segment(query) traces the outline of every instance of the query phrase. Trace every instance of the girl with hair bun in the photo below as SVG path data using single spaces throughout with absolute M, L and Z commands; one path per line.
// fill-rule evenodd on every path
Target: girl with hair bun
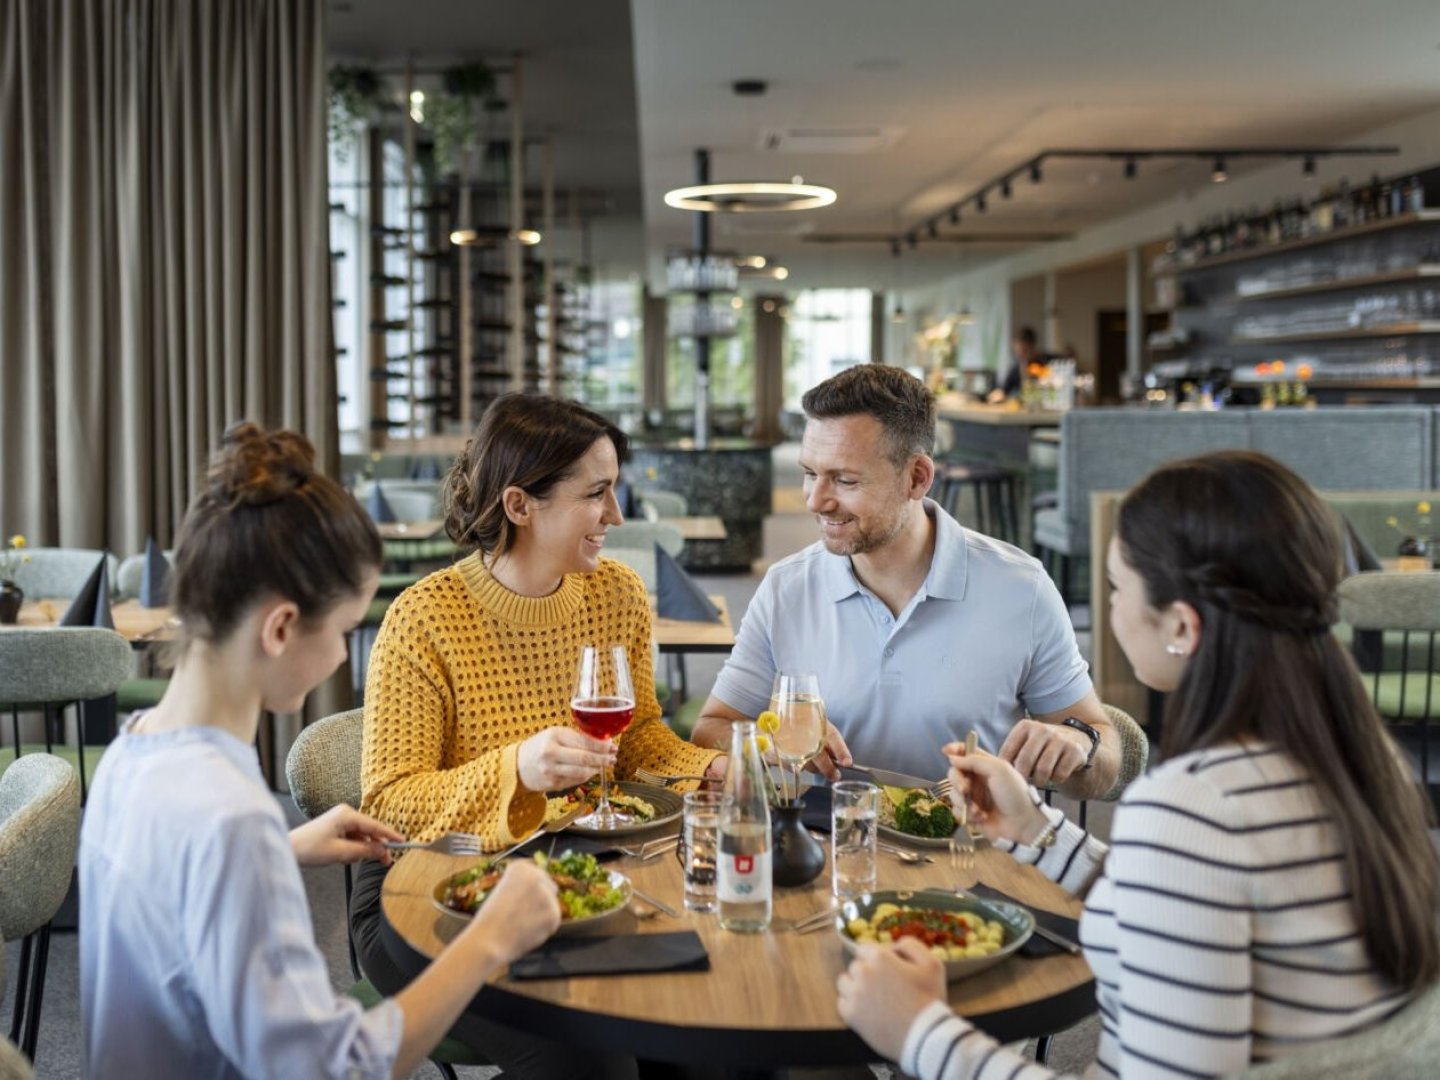
M 553 882 L 534 865 L 512 867 L 475 920 L 411 987 L 369 1011 L 332 989 L 325 960 L 316 945 L 299 867 L 388 858 L 382 841 L 403 839 L 395 830 L 345 805 L 287 833 L 283 815 L 261 776 L 253 746 L 260 711 L 293 712 L 345 657 L 347 633 L 360 621 L 376 588 L 382 548 L 374 526 L 351 496 L 314 468 L 314 450 L 303 436 L 244 423 L 230 430 L 182 524 L 171 592 L 182 626 L 173 676 L 158 706 L 134 717 L 108 748 L 92 785 L 81 837 L 81 1005 L 86 1076 L 387 1077 L 408 1075 L 437 1043 L 487 977 L 552 933 L 560 918 Z
M 967 796 L 970 818 L 999 847 L 1087 899 L 1080 936 L 1095 976 L 1102 1027 L 1095 1071 L 1098 1076 L 1227 1076 L 1381 1024 L 1440 978 L 1440 863 L 1427 832 L 1431 808 L 1373 706 L 1351 656 L 1331 632 L 1342 569 L 1341 534 L 1325 505 L 1293 472 L 1262 454 L 1232 450 L 1162 465 L 1123 499 L 1107 558 L 1113 631 L 1142 683 L 1167 693 L 1160 764 L 1127 788 L 1116 811 L 1108 848 L 1051 808 L 1001 759 L 947 745 L 952 785 Z M 947 1010 L 940 965 L 908 938 L 891 950 L 866 947 L 839 981 L 839 1012 L 871 1045 L 921 1080 L 1016 1076 L 1029 1080 L 1053 1074 L 1005 1049 Z

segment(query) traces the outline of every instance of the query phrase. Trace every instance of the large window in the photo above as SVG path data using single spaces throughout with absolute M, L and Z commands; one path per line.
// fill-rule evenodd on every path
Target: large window
M 628 282 L 612 281 L 590 285 L 581 383 L 576 392 L 583 402 L 595 408 L 616 408 L 639 405 L 642 395 L 642 371 L 643 331 L 640 306 L 641 298 L 639 286 Z
M 737 328 L 734 336 L 714 338 L 710 342 L 710 401 L 712 407 L 734 407 L 748 413 L 753 407 L 754 366 L 755 362 L 753 305 L 747 301 L 737 311 Z M 695 400 L 695 339 L 687 337 L 671 337 L 667 349 L 667 403 L 672 408 L 693 408 Z
M 871 338 L 871 292 L 865 289 L 819 289 L 802 291 L 793 299 L 788 326 L 784 386 L 785 409 L 798 410 L 804 391 L 853 364 L 869 362 Z

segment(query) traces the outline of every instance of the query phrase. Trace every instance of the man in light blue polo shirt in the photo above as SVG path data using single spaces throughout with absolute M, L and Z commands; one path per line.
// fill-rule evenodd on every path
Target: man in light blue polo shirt
M 1119 772 L 1119 742 L 1094 692 L 1062 599 L 1038 562 L 1018 549 L 964 528 L 926 495 L 933 479 L 934 398 L 922 383 L 897 368 L 864 363 L 811 388 L 802 401 L 808 419 L 800 455 L 807 506 L 820 523 L 821 541 L 771 567 L 746 611 L 737 640 L 694 729 L 699 745 L 727 745 L 729 724 L 767 709 L 775 672 L 816 672 L 832 729 L 816 766 L 832 778 L 852 762 L 933 779 L 946 771 L 940 748 L 975 728 L 982 748 L 1003 756 L 1037 784 L 1055 783 L 1077 798 L 1102 794 L 1112 787 Z

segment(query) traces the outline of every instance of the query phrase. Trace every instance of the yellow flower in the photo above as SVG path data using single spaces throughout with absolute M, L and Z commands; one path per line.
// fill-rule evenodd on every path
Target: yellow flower
M 769 752 L 771 746 L 769 737 L 763 734 L 759 734 L 756 739 L 759 752 L 763 755 Z
M 1397 517 L 1392 515 L 1386 518 L 1386 525 L 1393 528 L 1398 528 L 1399 523 Z
M 1431 506 L 1428 501 L 1422 501 L 1417 504 L 1417 511 L 1421 514 L 1430 514 Z
M 756 722 L 760 731 L 772 734 L 776 733 L 780 725 L 780 720 L 777 714 L 770 710 L 765 710 L 760 713 Z

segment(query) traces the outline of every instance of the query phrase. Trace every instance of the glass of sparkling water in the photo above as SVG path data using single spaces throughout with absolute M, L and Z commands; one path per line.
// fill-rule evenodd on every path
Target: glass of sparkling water
M 684 882 L 684 905 L 687 910 L 712 913 L 717 907 L 716 882 L 720 816 L 724 795 L 719 791 L 701 790 L 686 793 L 683 798 L 682 829 L 676 851 L 683 870 Z
M 877 872 L 876 831 L 880 791 L 876 785 L 863 781 L 841 781 L 832 785 L 832 893 L 838 900 L 845 901 L 871 892 L 876 888 Z

